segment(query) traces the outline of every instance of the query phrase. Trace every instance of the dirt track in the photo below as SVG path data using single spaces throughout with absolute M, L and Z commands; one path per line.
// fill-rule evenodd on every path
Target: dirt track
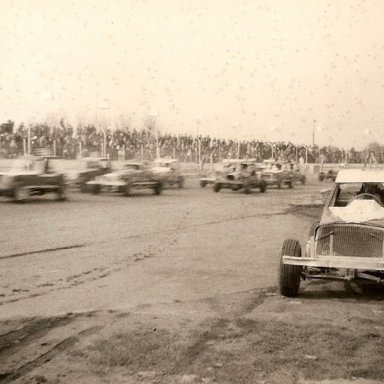
M 93 196 L 74 193 L 66 204 L 55 202 L 46 197 L 21 205 L 1 201 L 0 306 L 0 383 L 18 382 L 51 383 L 210 383 L 276 383 L 333 381 L 339 383 L 344 379 L 362 383 L 384 381 L 383 354 L 383 293 L 379 290 L 367 293 L 339 283 L 304 282 L 299 298 L 293 300 L 280 297 L 276 290 L 277 268 L 281 243 L 287 237 L 297 238 L 304 244 L 308 229 L 319 213 L 319 208 L 310 207 L 318 201 L 321 185 L 313 183 L 290 190 L 269 190 L 264 194 L 256 192 L 249 196 L 237 192 L 223 191 L 217 194 L 208 189 L 200 189 L 196 180 L 188 180 L 185 190 L 169 190 L 159 197 L 144 192 L 128 198 L 108 195 Z

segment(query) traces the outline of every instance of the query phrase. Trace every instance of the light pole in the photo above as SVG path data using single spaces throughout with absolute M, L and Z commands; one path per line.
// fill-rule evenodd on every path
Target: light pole
M 159 138 L 159 133 L 157 129 L 156 128 L 156 121 L 158 116 L 158 112 L 156 110 L 152 110 L 149 116 L 152 118 L 152 124 L 153 134 L 155 135 L 156 139 L 156 158 L 160 158 Z
M 103 139 L 102 152 L 101 156 L 105 158 L 107 157 L 107 128 L 109 128 L 105 125 L 103 128 Z M 97 108 L 96 111 L 96 125 L 98 124 L 97 119 L 97 109 L 105 110 L 109 110 L 109 100 L 106 98 L 103 99 L 100 105 L 98 105 L 98 93 L 97 96 L 96 106 Z

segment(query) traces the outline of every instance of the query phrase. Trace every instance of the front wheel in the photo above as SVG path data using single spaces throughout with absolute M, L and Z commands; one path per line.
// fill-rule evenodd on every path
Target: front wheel
M 200 187 L 205 188 L 207 184 L 207 181 L 203 180 L 200 180 Z
M 293 297 L 297 296 L 300 284 L 301 274 L 302 268 L 301 266 L 285 264 L 283 262 L 283 255 L 290 256 L 301 257 L 301 248 L 299 242 L 296 240 L 290 239 L 286 239 L 283 244 L 280 257 L 279 276 L 279 285 L 280 293 L 284 296 L 289 297 Z

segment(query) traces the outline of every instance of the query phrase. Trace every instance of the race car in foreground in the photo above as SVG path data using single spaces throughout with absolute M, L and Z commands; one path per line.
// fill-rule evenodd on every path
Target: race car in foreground
M 303 253 L 299 242 L 291 238 L 284 241 L 281 251 L 279 273 L 279 283 L 280 293 L 285 296 L 292 297 L 297 296 L 301 279 L 324 279 L 354 281 L 362 285 L 370 283 L 384 283 L 384 209 L 383 205 L 384 197 L 384 170 L 376 169 L 346 169 L 339 171 L 332 189 L 329 194 L 319 223 L 315 223 L 310 230 L 309 239 Z
M 87 182 L 87 189 L 94 194 L 98 194 L 101 192 L 116 192 L 121 193 L 127 196 L 131 194 L 132 190 L 143 189 L 152 189 L 155 195 L 160 195 L 163 189 L 163 183 L 161 177 L 152 171 L 150 163 L 145 161 L 137 161 L 133 160 L 124 163 L 122 169 L 96 177 L 94 180 Z

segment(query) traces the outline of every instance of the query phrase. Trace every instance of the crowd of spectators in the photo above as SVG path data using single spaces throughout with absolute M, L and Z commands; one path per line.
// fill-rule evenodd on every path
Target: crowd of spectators
M 201 135 L 197 136 L 174 134 L 158 134 L 155 130 L 148 128 L 139 130 L 135 129 L 98 130 L 92 125 L 74 128 L 62 120 L 55 126 L 50 126 L 46 124 L 37 124 L 26 126 L 22 124 L 16 127 L 12 120 L 0 125 L 0 157 L 14 158 L 29 152 L 34 153 L 41 149 L 49 149 L 51 153 L 63 158 L 70 159 L 95 154 L 104 154 L 113 160 L 122 159 L 145 159 L 152 160 L 159 152 L 161 157 L 169 156 L 187 162 L 216 162 L 226 158 L 255 158 L 259 161 L 272 157 L 283 160 L 297 160 L 301 157 L 309 163 L 319 162 L 323 159 L 326 163 L 362 162 L 364 158 L 364 153 L 356 151 L 352 148 L 347 151 L 333 146 L 322 147 L 298 145 L 288 142 L 269 142 L 261 140 L 243 141 L 216 138 Z M 384 153 L 379 153 L 379 160 L 384 159 Z

